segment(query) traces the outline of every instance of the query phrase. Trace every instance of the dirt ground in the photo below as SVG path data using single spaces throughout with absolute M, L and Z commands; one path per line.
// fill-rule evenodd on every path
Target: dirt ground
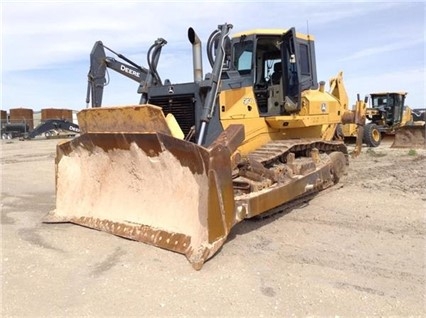
M 71 224 L 42 224 L 41 218 L 55 206 L 54 163 L 56 140 L 1 141 L 1 254 L 2 317 L 36 316 L 41 317 L 79 316 L 100 317 L 108 316 L 181 317 L 219 316 L 238 317 L 337 316 L 426 316 L 425 281 L 426 149 L 391 149 L 389 142 L 371 150 L 364 148 L 360 157 L 351 160 L 347 175 L 336 186 L 317 195 L 310 202 L 291 211 L 260 220 L 247 220 L 236 226 L 220 252 L 205 264 L 201 271 L 195 271 L 182 255 Z

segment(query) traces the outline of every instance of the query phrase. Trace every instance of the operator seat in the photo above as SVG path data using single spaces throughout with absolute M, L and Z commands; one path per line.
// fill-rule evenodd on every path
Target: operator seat
M 280 62 L 274 64 L 274 72 L 271 77 L 271 81 L 272 85 L 279 84 L 282 77 L 282 63 Z

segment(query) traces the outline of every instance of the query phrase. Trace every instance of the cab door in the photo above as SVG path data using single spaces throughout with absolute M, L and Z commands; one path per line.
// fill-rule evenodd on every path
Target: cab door
M 296 42 L 296 33 L 295 28 L 291 28 L 290 30 L 283 34 L 281 48 L 282 59 L 283 89 L 283 95 L 285 99 L 285 104 L 290 103 L 295 107 L 294 111 L 300 110 L 300 97 L 301 93 L 300 80 L 300 70 L 298 66 L 299 48 Z M 287 112 L 290 105 L 285 105 Z
M 281 47 L 283 74 L 283 89 L 285 102 L 284 107 L 287 112 L 295 112 L 301 109 L 301 92 L 308 89 L 315 89 L 319 86 L 317 84 L 314 46 L 314 42 L 309 40 L 301 39 L 296 38 L 296 33 L 295 28 L 291 28 L 287 32 L 283 34 Z

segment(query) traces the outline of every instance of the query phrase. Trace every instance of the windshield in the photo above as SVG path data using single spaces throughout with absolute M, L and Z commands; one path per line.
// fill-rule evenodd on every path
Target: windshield
M 392 96 L 386 95 L 373 95 L 372 98 L 372 106 L 373 108 L 377 108 L 381 106 L 393 106 L 394 104 L 394 100 Z

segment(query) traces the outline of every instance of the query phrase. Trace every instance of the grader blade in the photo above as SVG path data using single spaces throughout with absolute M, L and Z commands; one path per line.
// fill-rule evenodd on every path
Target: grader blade
M 395 135 L 393 145 L 392 143 L 391 148 L 426 148 L 426 137 L 425 139 L 426 127 L 424 123 L 423 124 L 407 125 L 399 128 L 395 130 Z
M 173 137 L 167 125 L 161 108 L 149 105 L 123 107 L 88 109 L 79 113 L 78 119 L 82 133 L 79 137 L 57 146 L 56 169 L 56 209 L 46 216 L 44 222 L 70 222 L 150 244 L 185 255 L 196 270 L 222 246 L 231 228 L 236 222 L 232 178 L 231 155 L 244 139 L 244 130 L 242 126 L 234 125 L 225 130 L 211 147 L 206 148 Z

